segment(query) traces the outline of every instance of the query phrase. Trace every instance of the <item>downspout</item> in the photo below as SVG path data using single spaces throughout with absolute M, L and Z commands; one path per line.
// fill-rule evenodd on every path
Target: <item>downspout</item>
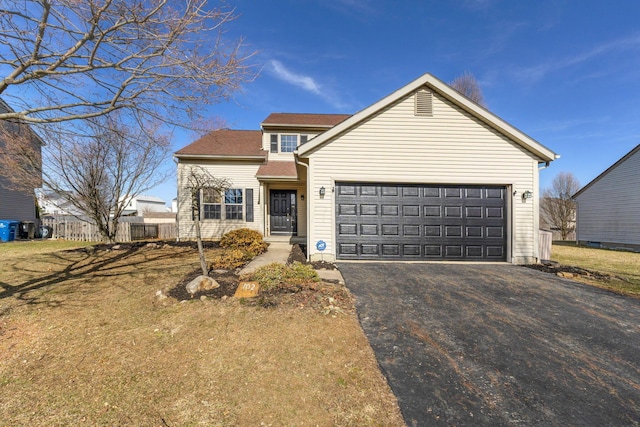
M 179 242 L 180 240 L 180 230 L 179 223 L 180 219 L 179 215 L 180 211 L 180 190 L 179 181 L 180 181 L 178 165 L 179 163 L 178 159 L 174 155 L 173 159 L 176 165 L 176 199 L 177 201 L 176 206 L 177 210 L 176 215 L 176 231 L 177 229 L 176 241 Z
M 539 218 L 537 218 L 538 226 L 538 230 L 534 230 L 537 234 L 533 237 L 536 245 L 537 261 L 539 263 L 541 262 L 540 251 L 540 239 L 539 235 L 540 225 L 540 206 L 541 200 L 540 193 L 539 176 L 539 172 L 549 167 L 550 161 L 544 162 L 538 162 L 538 193 L 536 211 L 534 214 Z M 556 158 L 559 158 L 559 155 L 556 155 Z
M 307 230 L 306 231 L 307 235 L 306 240 L 307 238 L 307 261 L 310 262 L 310 251 L 311 249 L 309 245 L 310 229 L 310 223 L 311 225 L 310 216 L 310 201 L 309 180 L 308 171 L 309 165 L 299 161 L 297 153 L 295 155 L 295 160 L 296 164 L 303 166 L 308 170 L 306 175 L 307 179 L 307 184 L 306 189 L 307 193 L 305 197 L 306 211 L 306 226 Z

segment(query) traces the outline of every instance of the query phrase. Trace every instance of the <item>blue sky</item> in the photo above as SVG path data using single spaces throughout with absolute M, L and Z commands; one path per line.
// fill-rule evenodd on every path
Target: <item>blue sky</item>
M 247 51 L 258 51 L 251 60 L 262 71 L 232 101 L 210 107 L 207 114 L 221 119 L 234 129 L 259 129 L 259 123 L 272 112 L 325 113 L 356 113 L 428 71 L 447 83 L 466 71 L 473 73 L 479 82 L 489 110 L 562 156 L 541 174 L 541 189 L 548 186 L 559 171 L 573 172 L 583 186 L 640 143 L 640 2 L 633 0 L 590 1 L 508 1 L 486 0 L 420 1 L 316 0 L 282 1 L 228 0 L 240 17 L 227 27 L 227 38 L 244 37 Z M 175 181 L 146 192 L 169 201 L 175 196 Z M 177 133 L 173 143 L 176 150 L 193 141 L 193 135 Z

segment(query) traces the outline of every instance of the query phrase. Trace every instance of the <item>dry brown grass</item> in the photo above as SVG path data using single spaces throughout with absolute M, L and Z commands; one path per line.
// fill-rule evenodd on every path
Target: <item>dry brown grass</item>
M 168 290 L 198 266 L 197 253 L 189 248 L 170 248 L 117 251 L 46 251 L 34 246 L 33 255 L 15 254 L 11 250 L 22 251 L 23 245 L 1 245 L 0 282 L 0 426 L 108 425 L 167 426 L 202 425 L 365 425 L 404 426 L 395 399 L 379 370 L 373 354 L 353 312 L 333 317 L 311 309 L 283 306 L 270 309 L 245 305 L 234 299 L 179 302 L 172 299 L 157 301 L 156 290 Z
M 589 277 L 577 276 L 575 279 L 630 296 L 640 297 L 640 253 L 583 247 L 565 243 L 563 244 L 554 244 L 552 250 L 552 259 L 563 265 L 573 266 L 592 270 L 610 275 L 610 278 L 603 280 L 595 280 Z

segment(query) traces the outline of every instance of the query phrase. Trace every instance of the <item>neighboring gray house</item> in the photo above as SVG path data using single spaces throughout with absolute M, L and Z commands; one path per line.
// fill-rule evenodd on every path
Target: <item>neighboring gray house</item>
M 579 243 L 612 248 L 626 248 L 640 250 L 640 145 L 638 145 L 618 161 L 577 192 L 573 197 L 577 204 L 577 239 Z
M 16 189 L 8 179 L 8 172 L 0 164 L 0 220 L 34 221 L 37 217 L 37 213 L 35 193 L 35 189 Z M 40 150 L 42 142 L 32 130 L 28 126 L 28 125 L 5 121 L 0 121 L 0 125 L 4 129 L 0 134 L 0 156 L 6 156 L 7 154 L 5 149 L 6 145 L 3 135 L 14 135 L 26 129 L 33 137 L 33 141 L 38 150 Z M 0 99 L 0 111 L 5 112 L 13 111 L 10 106 Z
M 203 237 L 215 239 L 234 228 L 247 227 L 260 231 L 268 238 L 288 238 L 306 243 L 309 259 L 316 260 L 439 260 L 500 261 L 517 264 L 538 262 L 539 188 L 539 166 L 549 164 L 558 155 L 430 74 L 425 74 L 354 115 L 273 113 L 262 122 L 259 130 L 220 130 L 212 132 L 175 153 L 178 163 L 178 211 L 179 237 L 189 239 L 195 238 L 191 195 L 186 184 L 191 166 L 203 167 L 217 177 L 229 178 L 233 184 L 223 195 L 204 190 L 195 201 L 201 204 Z

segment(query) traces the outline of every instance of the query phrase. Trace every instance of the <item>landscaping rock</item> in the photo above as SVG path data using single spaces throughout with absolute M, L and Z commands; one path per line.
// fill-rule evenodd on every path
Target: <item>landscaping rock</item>
M 557 272 L 556 275 L 560 277 L 567 278 L 574 278 L 575 276 L 575 274 L 574 273 L 566 272 Z
M 187 284 L 185 288 L 192 298 L 197 292 L 203 291 L 210 290 L 220 287 L 220 284 L 214 279 L 208 276 L 200 275 Z

